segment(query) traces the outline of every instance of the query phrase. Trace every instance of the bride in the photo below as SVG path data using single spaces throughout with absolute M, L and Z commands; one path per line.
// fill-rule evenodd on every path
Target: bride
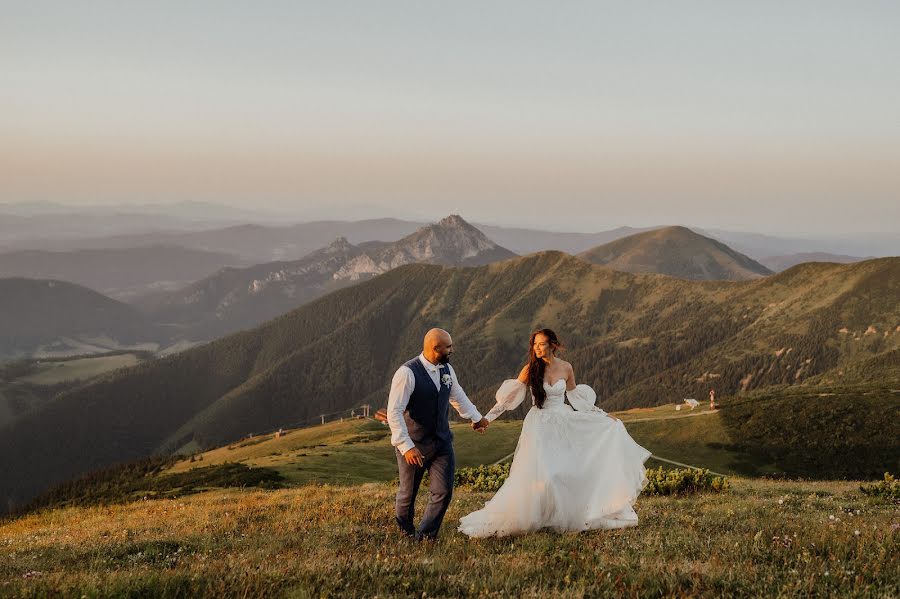
M 484 417 L 493 422 L 503 411 L 515 409 L 525 398 L 527 388 L 531 389 L 533 406 L 526 415 L 507 480 L 483 508 L 462 517 L 458 530 L 471 537 L 499 536 L 536 530 L 546 527 L 559 531 L 618 528 L 637 525 L 638 518 L 632 506 L 647 481 L 644 464 L 651 454 L 630 437 L 621 421 L 595 406 L 596 394 L 587 384 L 576 385 L 572 365 L 556 356 L 561 345 L 554 331 L 544 328 L 530 335 L 529 363 L 525 365 L 517 378 L 505 380 L 496 393 L 497 405 Z

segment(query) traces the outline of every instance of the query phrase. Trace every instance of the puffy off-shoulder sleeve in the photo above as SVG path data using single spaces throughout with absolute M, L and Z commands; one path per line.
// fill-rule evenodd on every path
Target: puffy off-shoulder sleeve
M 484 416 L 488 421 L 492 421 L 505 411 L 514 409 L 520 405 L 526 396 L 527 385 L 516 379 L 507 379 L 501 385 L 496 393 L 496 405 Z
M 571 406 L 578 411 L 594 411 L 606 414 L 606 412 L 595 405 L 597 396 L 595 392 L 589 385 L 583 384 L 579 384 L 572 390 L 566 390 L 566 395 Z

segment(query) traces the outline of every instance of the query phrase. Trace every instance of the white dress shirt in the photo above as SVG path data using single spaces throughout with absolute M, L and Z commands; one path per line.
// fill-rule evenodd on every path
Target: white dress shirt
M 393 377 L 387 407 L 387 419 L 392 432 L 391 443 L 404 454 L 415 446 L 409 435 L 405 420 L 403 415 L 415 386 L 415 376 L 410 368 L 404 365 L 396 371 Z M 449 402 L 461 417 L 477 422 L 482 419 L 482 415 L 468 397 L 458 382 L 456 374 L 452 366 L 447 363 L 452 381 Z M 437 389 L 440 390 L 439 366 L 431 363 L 420 353 L 418 358 L 425 367 Z

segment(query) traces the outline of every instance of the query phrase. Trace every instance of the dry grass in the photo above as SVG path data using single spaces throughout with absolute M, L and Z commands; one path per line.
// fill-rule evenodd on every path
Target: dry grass
M 637 505 L 641 524 L 629 529 L 566 534 L 544 532 L 504 539 L 469 540 L 454 529 L 459 516 L 479 507 L 491 495 L 458 490 L 436 545 L 416 545 L 400 537 L 392 521 L 393 490 L 388 483 L 369 483 L 353 487 L 322 485 L 271 491 L 216 490 L 177 499 L 141 501 L 125 505 L 50 510 L 0 524 L 0 596 L 182 596 L 186 597 L 263 596 L 313 597 L 392 596 L 842 596 L 892 597 L 900 594 L 897 548 L 898 508 L 863 497 L 853 482 L 804 482 L 732 479 L 731 493 L 680 498 L 641 497 Z

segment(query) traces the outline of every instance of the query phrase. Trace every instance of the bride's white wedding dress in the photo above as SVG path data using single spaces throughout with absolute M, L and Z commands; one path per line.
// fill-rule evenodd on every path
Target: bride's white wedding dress
M 541 409 L 533 405 L 525 417 L 508 478 L 483 508 L 462 517 L 458 530 L 471 537 L 500 536 L 536 530 L 546 527 L 559 531 L 620 528 L 637 525 L 638 519 L 632 506 L 647 481 L 644 463 L 652 453 L 639 445 L 630 437 L 621 421 L 608 417 L 605 411 L 594 405 L 596 394 L 590 386 L 582 384 L 567 392 L 565 380 L 561 379 L 552 385 L 543 382 L 547 397 Z M 508 379 L 502 384 L 496 394 L 497 404 L 485 417 L 492 421 L 504 411 L 514 409 L 525 399 L 527 385 L 516 379 Z M 567 396 L 572 407 L 563 402 Z

